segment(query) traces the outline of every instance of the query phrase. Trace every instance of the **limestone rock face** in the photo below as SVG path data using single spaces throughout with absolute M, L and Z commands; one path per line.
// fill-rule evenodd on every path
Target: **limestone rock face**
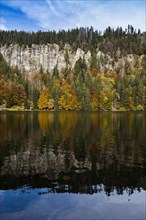
M 89 50 L 85 52 L 81 48 L 77 48 L 77 50 L 73 50 L 67 43 L 64 48 L 60 48 L 57 44 L 53 44 L 39 45 L 32 44 L 31 48 L 17 45 L 18 44 L 12 45 L 8 46 L 5 45 L 0 47 L 0 52 L 8 64 L 13 67 L 17 66 L 20 70 L 24 70 L 28 72 L 34 72 L 38 71 L 42 68 L 45 71 L 49 71 L 51 74 L 56 65 L 59 71 L 67 67 L 73 69 L 78 59 L 81 58 L 85 61 L 87 66 L 89 66 L 92 58 L 92 54 Z M 99 68 L 101 73 L 105 73 L 106 70 L 112 70 L 116 72 L 119 68 L 119 73 L 123 76 L 126 70 L 126 66 L 128 65 L 132 72 L 136 61 L 134 56 L 130 54 L 124 57 L 120 57 L 120 52 L 118 52 L 117 59 L 116 61 L 107 54 L 103 53 L 96 48 L 96 54 L 97 64 Z M 66 52 L 68 57 L 66 61 L 66 59 Z M 142 55 L 138 61 L 140 62 Z
M 0 51 L 4 58 L 10 66 L 14 66 L 12 67 L 18 66 L 19 69 L 23 70 L 23 69 L 29 72 L 35 71 L 39 71 L 42 65 L 43 70 L 47 71 L 52 72 L 53 68 L 57 65 L 58 70 L 61 70 L 62 68 L 66 68 L 69 65 L 69 67 L 73 68 L 76 62 L 80 57 L 85 59 L 85 60 L 88 65 L 91 57 L 91 54 L 89 50 L 86 54 L 82 49 L 78 48 L 75 52 L 71 50 L 69 45 L 65 45 L 64 49 L 60 50 L 59 46 L 55 44 L 39 45 L 35 45 L 33 44 L 31 48 L 27 47 L 20 46 L 16 44 L 17 45 L 10 45 L 9 47 L 5 45 L 0 48 Z M 69 60 L 69 64 L 65 62 L 65 55 L 66 51 L 68 52 Z

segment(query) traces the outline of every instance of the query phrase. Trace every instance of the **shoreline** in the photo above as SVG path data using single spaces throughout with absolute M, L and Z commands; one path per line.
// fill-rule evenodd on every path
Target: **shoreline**
M 93 113 L 94 112 L 146 112 L 146 110 L 114 110 L 116 109 L 112 110 L 45 110 L 33 109 L 35 110 L 27 109 L 22 109 L 24 110 L 20 109 L 14 109 L 6 108 L 4 109 L 0 109 L 0 112 L 89 112 Z

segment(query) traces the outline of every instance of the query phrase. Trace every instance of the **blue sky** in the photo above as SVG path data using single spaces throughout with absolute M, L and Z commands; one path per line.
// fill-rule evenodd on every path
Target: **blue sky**
M 114 28 L 121 25 L 124 29 L 129 24 L 133 25 L 136 29 L 140 28 L 142 31 L 146 31 L 146 0 L 0 0 L 0 28 L 7 30 L 24 30 L 28 31 L 47 30 L 58 30 L 65 29 L 65 30 L 77 27 L 88 27 L 93 26 L 95 29 L 103 31 L 108 25 Z

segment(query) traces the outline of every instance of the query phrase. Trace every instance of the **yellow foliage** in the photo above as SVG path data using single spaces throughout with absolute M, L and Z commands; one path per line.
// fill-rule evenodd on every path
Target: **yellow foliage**
M 98 109 L 98 102 L 97 97 L 93 96 L 91 100 L 91 108 L 94 110 Z
M 59 104 L 59 109 L 70 110 L 74 110 L 78 109 L 78 101 L 76 95 L 75 95 L 73 90 L 70 84 L 66 82 L 64 82 L 61 89 L 62 93 L 62 94 L 58 102 Z
M 61 87 L 61 81 L 58 79 L 54 79 L 53 82 L 53 87 L 54 85 L 59 88 Z
M 52 110 L 53 108 L 54 110 L 54 99 L 49 99 L 48 104 L 48 109 Z
M 40 110 L 44 109 L 48 109 L 48 104 L 49 100 L 48 95 L 49 95 L 49 91 L 50 90 L 46 89 L 42 91 L 40 95 L 40 97 L 38 101 L 38 105 L 39 109 L 42 109 Z
M 67 94 L 67 95 L 65 94 L 61 96 L 59 100 L 59 107 L 60 109 L 69 110 L 74 110 L 78 109 L 78 106 L 77 97 L 71 94 Z

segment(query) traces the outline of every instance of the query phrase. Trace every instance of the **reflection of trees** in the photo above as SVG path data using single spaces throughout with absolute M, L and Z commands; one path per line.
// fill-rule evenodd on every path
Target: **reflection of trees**
M 59 142 L 61 141 L 63 143 L 69 141 L 69 140 L 71 137 L 73 132 L 76 127 L 77 119 L 77 114 L 72 112 L 66 112 L 68 113 L 62 112 L 63 113 L 59 114 L 58 120 L 59 118 L 59 128 L 57 134 L 57 135 Z M 70 141 L 70 145 L 72 142 L 73 141 Z
M 24 114 L 17 114 L 13 113 L 13 114 L 9 112 L 10 113 L 5 113 L 1 112 L 0 115 L 0 136 L 2 137 L 3 141 L 8 140 L 14 139 L 12 140 L 14 140 L 21 137 L 23 135 L 26 124 L 25 123 L 25 118 Z
M 93 194 L 104 190 L 108 196 L 115 192 L 122 195 L 124 190 L 128 190 L 128 194 L 132 194 L 135 189 L 146 188 L 145 182 L 146 174 L 146 167 L 144 163 L 139 168 L 136 163 L 128 165 L 124 162 L 118 161 L 105 160 L 104 155 L 100 154 L 95 157 L 91 157 L 88 153 L 82 161 L 77 159 L 73 151 L 63 150 L 59 146 L 55 152 L 51 145 L 49 148 L 35 149 L 31 149 L 31 151 L 19 152 L 17 154 L 13 154 L 8 157 L 3 158 L 4 163 L 1 169 L 1 175 L 3 180 L 0 185 L 1 189 L 20 187 L 22 185 L 28 184 L 34 188 L 49 187 L 53 190 L 54 184 L 55 181 L 57 185 L 53 192 L 61 192 L 88 193 Z M 97 185 L 101 185 L 104 184 L 104 188 L 101 189 L 97 189 Z
M 49 187 L 56 192 L 65 192 L 66 189 L 68 192 L 93 193 L 99 192 L 103 190 L 109 195 L 115 191 L 119 194 L 122 194 L 124 190 L 129 190 L 128 193 L 131 194 L 135 189 L 146 188 L 146 160 L 145 137 L 145 123 L 144 114 L 138 113 L 100 113 L 95 112 L 91 113 L 73 112 L 44 112 L 32 113 L 24 113 L 4 114 L 0 119 L 0 129 L 3 139 L 0 143 L 1 162 L 2 166 L 1 173 L 3 180 L 1 184 L 1 188 L 5 188 L 10 187 L 14 188 L 25 184 L 29 184 L 33 187 Z M 57 181 L 57 187 L 53 188 L 54 181 Z M 100 184 L 104 185 L 101 190 L 97 188 Z M 7 130 L 9 134 L 9 140 L 6 139 Z M 12 181 L 10 185 L 10 177 Z
M 67 142 L 71 137 L 74 130 L 76 126 L 77 117 L 76 113 L 70 112 L 60 112 L 62 113 L 53 112 L 47 113 L 49 112 L 39 112 L 38 116 L 39 122 L 40 127 L 44 133 L 45 137 L 45 140 L 47 136 L 47 140 L 46 140 L 48 144 L 59 143 L 61 146 L 61 143 Z M 49 143 L 48 141 L 49 139 Z
M 51 127 L 54 120 L 54 114 L 52 113 L 47 114 L 49 113 L 47 112 L 39 112 L 38 114 L 38 118 L 39 124 L 41 128 L 44 132 L 48 132 Z
M 141 192 L 142 188 L 138 187 L 133 187 L 132 185 L 129 189 L 129 187 L 118 187 L 116 186 L 112 187 L 108 187 L 102 184 L 90 185 L 82 185 L 80 184 L 72 185 L 65 183 L 64 184 L 53 182 L 49 182 L 46 186 L 45 184 L 45 191 L 40 189 L 40 190 L 38 189 L 38 193 L 39 195 L 43 195 L 49 193 L 69 193 L 92 194 L 104 192 L 107 196 L 111 196 L 115 194 L 119 195 L 123 195 L 124 193 L 128 194 L 128 196 L 132 195 L 135 191 Z M 25 185 L 19 189 L 23 193 L 29 193 L 34 189 L 33 187 L 37 187 L 36 183 L 35 185 L 34 185 L 30 187 L 29 185 Z M 40 184 L 38 188 L 42 188 L 41 187 Z M 43 186 L 44 188 L 44 185 L 42 185 Z
M 38 117 L 37 113 L 29 112 L 1 112 L 0 115 L 0 138 L 1 136 L 0 145 L 0 156 L 1 154 L 0 161 L 0 165 L 3 161 L 3 157 L 11 154 L 14 152 L 21 151 L 19 152 L 24 151 L 35 147 L 40 146 L 40 129 L 38 129 L 37 117 Z
M 89 114 L 90 113 L 61 112 L 61 113 L 48 113 L 47 112 L 48 116 L 46 116 L 41 113 L 43 119 L 48 126 L 48 130 L 45 131 L 44 139 L 43 143 L 55 145 L 58 144 L 64 149 L 72 149 L 75 153 L 76 157 L 81 158 L 90 150 L 90 153 L 93 155 L 99 151 L 101 151 L 105 156 L 105 158 L 110 157 L 111 159 L 115 159 L 110 156 L 113 155 L 119 160 L 118 155 L 120 155 L 123 161 L 125 156 L 127 158 L 127 162 L 141 160 L 146 156 L 146 151 L 144 148 L 145 135 L 144 132 L 144 114 L 124 113 L 98 113 L 94 112 Z M 51 116 L 52 118 L 52 114 L 54 115 L 53 121 L 49 120 Z M 39 121 L 42 129 L 43 129 L 40 121 Z

